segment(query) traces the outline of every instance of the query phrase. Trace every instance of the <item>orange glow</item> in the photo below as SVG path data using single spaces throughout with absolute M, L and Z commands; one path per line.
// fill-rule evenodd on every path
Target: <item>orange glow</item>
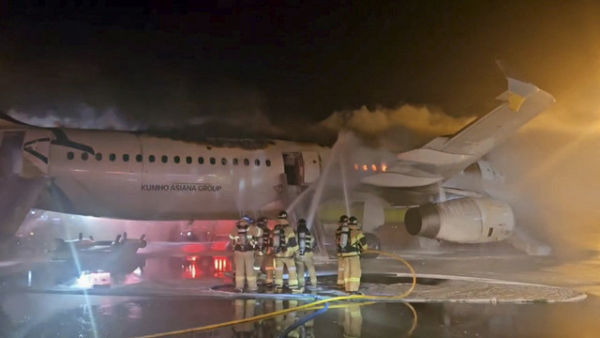
M 367 171 L 368 170 L 368 166 L 365 164 L 364 163 L 362 167 L 363 171 Z
M 387 165 L 384 163 L 382 163 L 381 166 L 381 170 L 382 172 L 386 172 L 387 170 Z
M 371 167 L 372 171 L 376 172 L 377 170 L 377 166 L 374 164 L 372 164 Z
M 355 163 L 354 166 L 354 168 L 357 172 L 359 169 L 359 165 Z

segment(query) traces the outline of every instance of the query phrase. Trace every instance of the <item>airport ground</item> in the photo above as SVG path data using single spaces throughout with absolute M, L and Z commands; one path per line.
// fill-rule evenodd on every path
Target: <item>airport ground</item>
M 511 336 L 534 337 L 595 337 L 600 329 L 597 319 L 600 314 L 600 255 L 594 251 L 582 252 L 579 256 L 560 260 L 553 256 L 535 257 L 502 245 L 485 247 L 443 247 L 433 251 L 415 249 L 395 250 L 412 264 L 420 277 L 414 293 L 407 298 L 411 306 L 398 302 L 380 302 L 373 304 L 354 302 L 341 308 L 331 309 L 290 333 L 289 337 L 399 337 L 411 334 L 416 337 L 498 337 Z M 174 254 L 172 244 L 158 243 L 150 245 L 136 256 L 111 262 L 110 285 L 92 287 L 79 277 L 72 265 L 40 259 L 19 260 L 2 263 L 0 282 L 0 337 L 131 337 L 184 329 L 253 316 L 303 304 L 314 300 L 315 294 L 281 297 L 271 294 L 244 297 L 228 292 L 231 281 L 231 259 L 223 251 L 205 250 L 202 243 L 192 243 L 180 254 Z M 408 271 L 402 264 L 384 257 L 363 260 L 364 274 L 362 288 L 367 294 L 395 294 L 410 287 Z M 186 334 L 195 337 L 275 337 L 310 312 L 296 312 L 270 319 L 204 332 Z M 321 296 L 333 296 L 335 260 L 323 256 L 318 267 Z

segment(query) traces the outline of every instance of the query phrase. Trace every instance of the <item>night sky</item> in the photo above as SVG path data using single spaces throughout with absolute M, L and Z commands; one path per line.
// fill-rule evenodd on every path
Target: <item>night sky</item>
M 330 2 L 272 1 L 152 1 L 148 2 L 96 0 L 31 0 L 2 2 L 0 6 L 0 111 L 14 110 L 29 116 L 85 117 L 111 110 L 133 124 L 178 127 L 214 119 L 276 126 L 280 130 L 298 130 L 301 124 L 313 124 L 326 118 L 335 111 L 382 107 L 393 108 L 405 104 L 426 105 L 454 117 L 481 115 L 496 105 L 493 98 L 506 88 L 504 76 L 495 61 L 502 60 L 512 74 L 535 83 L 560 98 L 595 96 L 599 88 L 600 5 L 593 1 L 391 1 L 334 1 Z

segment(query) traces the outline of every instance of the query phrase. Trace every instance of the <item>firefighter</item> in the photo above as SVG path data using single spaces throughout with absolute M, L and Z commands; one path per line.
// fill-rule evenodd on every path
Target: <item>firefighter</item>
M 258 238 L 262 236 L 262 230 L 251 222 L 251 218 L 245 216 L 238 221 L 229 236 L 231 240 L 234 251 L 235 283 L 235 288 L 242 292 L 245 282 L 247 282 L 247 287 L 249 292 L 257 292 L 256 275 L 254 271 L 254 251 Z
M 256 299 L 234 299 L 234 320 L 240 320 L 252 317 L 254 317 L 256 304 Z M 255 326 L 253 322 L 244 323 L 235 325 L 232 328 L 234 332 L 234 337 L 238 337 L 242 338 L 249 337 L 254 337 L 253 333 L 255 330 Z
M 294 256 L 298 248 L 295 232 L 287 220 L 287 212 L 281 211 L 278 217 L 278 223 L 273 230 L 271 234 L 271 247 L 275 256 L 275 286 L 279 292 L 283 287 L 283 277 L 284 267 L 287 267 L 289 276 L 288 285 L 292 292 L 299 292 L 298 285 L 298 281 L 294 259 Z
M 257 225 L 262 231 L 263 235 L 258 240 L 257 248 L 255 256 L 256 260 L 255 265 L 259 267 L 259 269 L 264 271 L 266 275 L 265 286 L 270 287 L 273 285 L 274 262 L 274 258 L 272 252 L 270 242 L 271 231 L 268 226 L 268 219 L 265 217 L 260 217 L 257 221 Z
M 341 234 L 343 229 L 348 227 L 348 216 L 344 215 L 339 217 L 338 227 L 336 230 L 336 242 L 338 263 L 337 284 L 338 288 L 345 289 L 344 276 L 344 264 L 346 262 L 342 259 L 341 252 L 340 240 Z
M 358 294 L 360 283 L 361 274 L 360 255 L 368 248 L 366 239 L 358 223 L 358 219 L 352 215 L 348 221 L 348 226 L 342 228 L 340 234 L 339 248 L 341 252 L 341 257 L 344 262 L 344 283 L 346 292 L 354 294 Z
M 303 288 L 305 284 L 305 265 L 308 270 L 310 278 L 311 286 L 313 289 L 317 289 L 317 278 L 314 263 L 313 255 L 314 241 L 310 231 L 308 228 L 304 219 L 300 219 L 298 222 L 297 233 L 297 242 L 299 248 L 296 255 L 296 262 L 298 277 L 299 287 Z

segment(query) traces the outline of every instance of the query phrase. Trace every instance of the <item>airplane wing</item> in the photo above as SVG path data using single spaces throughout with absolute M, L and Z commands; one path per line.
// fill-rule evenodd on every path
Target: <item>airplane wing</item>
M 420 187 L 440 183 L 454 176 L 479 159 L 516 132 L 521 127 L 553 104 L 555 100 L 553 96 L 530 83 L 508 78 L 508 90 L 497 98 L 504 102 L 495 109 L 467 126 L 451 137 L 437 137 L 423 147 L 406 152 L 398 154 L 395 162 L 390 164 L 386 172 L 368 176 L 362 179 L 362 183 L 383 187 Z

